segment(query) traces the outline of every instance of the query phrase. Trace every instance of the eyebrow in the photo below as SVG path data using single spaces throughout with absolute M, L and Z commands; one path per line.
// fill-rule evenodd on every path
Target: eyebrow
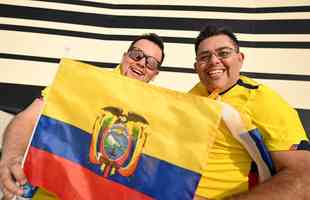
M 234 48 L 226 46 L 222 46 L 224 47 L 220 47 L 216 49 L 214 50 L 217 51 L 225 49 L 234 49 Z M 208 50 L 204 50 L 206 51 L 203 51 L 196 56 L 198 56 L 204 54 L 210 53 L 210 51 Z
M 157 61 L 159 65 L 161 63 L 153 56 L 151 56 L 147 54 L 141 49 L 138 47 L 133 46 L 131 47 L 140 51 L 142 51 L 143 54 L 147 57 L 151 57 L 155 59 L 155 61 Z

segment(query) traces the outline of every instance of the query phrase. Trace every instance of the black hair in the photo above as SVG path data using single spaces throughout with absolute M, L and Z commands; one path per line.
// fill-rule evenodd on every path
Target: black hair
M 160 66 L 161 65 L 163 61 L 165 56 L 164 51 L 164 45 L 163 41 L 157 34 L 153 33 L 146 33 L 148 34 L 144 34 L 140 36 L 139 36 L 132 41 L 130 45 L 128 50 L 130 50 L 133 46 L 134 44 L 140 40 L 145 39 L 150 41 L 154 43 L 160 48 L 162 53 L 162 57 L 160 62 Z
M 236 47 L 237 52 L 239 52 L 239 42 L 236 36 L 229 28 L 223 27 L 219 27 L 211 25 L 207 25 L 209 26 L 206 26 L 202 29 L 197 37 L 194 42 L 195 46 L 195 52 L 197 56 L 197 54 L 198 48 L 200 43 L 204 40 L 210 37 L 220 35 L 225 35 L 229 37 L 233 42 Z

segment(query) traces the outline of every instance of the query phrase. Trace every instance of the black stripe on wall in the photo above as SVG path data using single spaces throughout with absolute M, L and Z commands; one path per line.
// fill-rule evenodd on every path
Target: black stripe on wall
M 184 18 L 153 17 L 118 16 L 99 14 L 57 10 L 19 6 L 6 5 L 0 4 L 0 17 L 8 17 L 26 19 L 49 21 L 85 25 L 104 27 L 127 28 L 152 29 L 181 30 L 200 30 L 207 23 L 211 25 L 218 25 L 230 27 L 233 27 L 234 32 L 241 33 L 272 34 L 310 34 L 310 19 L 282 20 L 244 20 L 206 19 Z
M 160 4 L 162 5 L 130 4 L 114 4 L 95 2 L 76 0 L 75 1 L 69 0 L 40 0 L 40 1 L 60 3 L 75 5 L 86 6 L 100 8 L 118 9 L 147 10 L 164 10 L 187 11 L 208 11 L 221 12 L 244 13 L 271 13 L 294 12 L 306 12 L 310 11 L 310 6 L 301 6 L 279 7 L 268 7 L 256 8 L 234 7 L 224 7 L 208 6 L 204 6 L 186 5 L 188 6 L 180 5 L 168 5 Z
M 310 138 L 310 110 L 308 109 L 297 109 L 299 115 L 301 119 L 303 125 L 306 131 L 309 138 Z
M 45 87 L 41 86 L 24 85 L 16 84 L 4 83 L 0 83 L 1 98 L 0 99 L 0 110 L 15 114 L 26 108 L 34 99 L 41 96 L 41 90 Z
M 310 81 L 310 75 L 304 75 L 282 74 L 263 73 L 247 72 L 241 72 L 241 74 L 252 78 L 263 79 L 283 80 L 304 81 Z M 0 58 L 11 59 L 16 60 L 20 60 L 35 61 L 40 62 L 55 63 L 59 63 L 61 59 L 57 58 L 39 57 L 36 56 L 22 55 L 4 53 L 0 53 Z M 162 66 L 161 68 L 160 66 L 160 71 L 170 72 L 185 73 L 196 73 L 193 67 L 186 68 L 174 67 L 166 66 Z M 110 63 L 104 62 L 88 61 L 80 60 L 80 61 L 100 67 L 108 68 L 112 68 L 116 67 L 119 63 Z
M 23 60 L 39 62 L 54 63 L 58 63 L 60 62 L 60 58 L 53 58 L 43 57 L 24 55 L 10 54 L 4 53 L 0 53 L 0 59 L 3 58 L 8 59 L 19 60 Z M 87 61 L 79 60 L 82 62 L 86 63 L 100 67 L 109 68 L 115 68 L 118 64 L 116 63 L 97 62 L 95 61 Z
M 42 28 L 26 26 L 12 25 L 4 24 L 0 24 L 0 30 L 15 31 L 35 33 L 54 35 L 58 35 L 84 38 L 93 39 L 117 41 L 132 41 L 139 35 L 110 35 L 95 33 L 85 32 L 54 29 L 46 28 Z M 257 42 L 255 41 L 240 41 L 240 47 L 267 48 L 295 48 L 310 49 L 310 42 L 284 42 L 276 41 L 278 42 L 262 41 Z M 194 44 L 194 38 L 174 37 L 161 37 L 166 42 L 171 43 Z M 197 34 L 198 36 L 198 31 Z
M 251 78 L 264 79 L 282 80 L 301 81 L 310 81 L 310 75 L 302 75 L 284 74 L 280 74 L 266 73 L 248 72 L 241 72 L 241 75 L 247 76 Z M 183 73 L 196 73 L 192 66 L 192 68 L 184 68 L 172 67 L 168 67 L 162 66 L 164 67 L 161 67 L 160 71 L 174 72 Z
M 0 99 L 0 110 L 14 114 L 15 114 L 26 108 L 35 98 L 40 96 L 41 92 L 41 90 L 45 87 L 41 86 L 37 86 L 25 85 L 18 84 L 0 83 L 0 90 L 2 94 L 2 96 Z M 297 109 L 298 112 L 301 118 L 303 125 L 307 132 L 308 133 L 310 133 L 310 110 L 306 109 Z

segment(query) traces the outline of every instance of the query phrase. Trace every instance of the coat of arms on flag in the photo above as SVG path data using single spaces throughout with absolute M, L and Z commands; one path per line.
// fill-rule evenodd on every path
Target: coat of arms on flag
M 101 165 L 101 169 L 105 177 L 113 175 L 116 171 L 123 176 L 128 176 L 132 175 L 134 171 L 147 138 L 147 134 L 146 130 L 148 123 L 146 119 L 142 116 L 129 111 L 127 115 L 123 109 L 109 106 L 101 109 L 101 112 L 96 119 L 92 134 L 92 140 L 89 157 L 92 163 Z

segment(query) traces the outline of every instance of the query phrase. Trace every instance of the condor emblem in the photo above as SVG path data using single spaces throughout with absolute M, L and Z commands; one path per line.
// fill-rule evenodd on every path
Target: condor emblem
M 147 138 L 146 130 L 148 123 L 145 118 L 135 113 L 131 112 L 126 113 L 124 110 L 116 107 L 104 107 L 96 119 L 93 128 L 92 139 L 89 157 L 91 163 L 98 164 L 105 177 L 112 175 L 117 171 L 121 176 L 128 176 L 132 175 L 136 168 L 141 153 Z

